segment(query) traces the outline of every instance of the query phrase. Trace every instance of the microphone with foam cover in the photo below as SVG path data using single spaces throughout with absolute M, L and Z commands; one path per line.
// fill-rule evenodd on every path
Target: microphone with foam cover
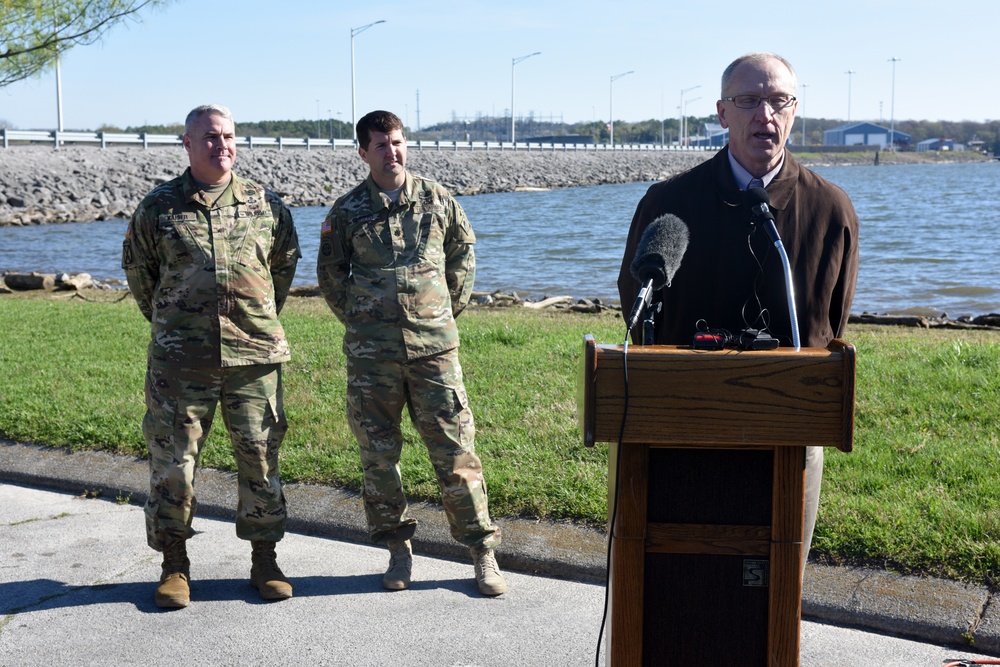
M 651 302 L 653 293 L 670 285 L 674 275 L 679 267 L 689 241 L 689 231 L 687 225 L 675 215 L 664 214 L 654 220 L 644 231 L 636 247 L 636 252 L 630 267 L 631 274 L 642 286 L 627 323 L 630 332 Z

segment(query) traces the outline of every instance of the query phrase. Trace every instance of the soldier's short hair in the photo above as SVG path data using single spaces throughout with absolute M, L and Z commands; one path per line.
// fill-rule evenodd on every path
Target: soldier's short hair
M 389 111 L 381 110 L 376 110 L 365 115 L 357 122 L 356 129 L 357 136 L 360 147 L 367 150 L 370 142 L 370 134 L 373 130 L 388 134 L 397 129 L 401 132 L 405 134 L 403 122 L 399 117 Z
M 232 113 L 227 107 L 217 104 L 201 105 L 191 110 L 187 116 L 185 122 L 185 134 L 189 134 L 191 126 L 198 121 L 201 116 L 208 114 L 218 115 L 234 123 Z

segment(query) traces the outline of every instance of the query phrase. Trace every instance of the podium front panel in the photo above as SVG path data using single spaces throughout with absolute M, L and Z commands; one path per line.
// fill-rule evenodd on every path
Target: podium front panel
M 761 450 L 735 450 L 664 448 L 650 447 L 648 454 L 648 477 L 649 481 L 647 523 L 738 525 L 770 526 L 772 511 L 773 450 L 769 449 Z
M 769 589 L 761 585 L 745 585 L 745 558 L 741 556 L 666 554 L 646 553 L 645 576 L 642 664 L 649 667 L 687 667 L 691 665 L 768 666 Z
M 768 645 L 770 553 L 774 449 L 723 450 L 650 447 L 647 453 L 648 482 L 647 519 L 650 529 L 646 539 L 644 605 L 643 664 L 660 666 L 696 664 L 765 665 Z

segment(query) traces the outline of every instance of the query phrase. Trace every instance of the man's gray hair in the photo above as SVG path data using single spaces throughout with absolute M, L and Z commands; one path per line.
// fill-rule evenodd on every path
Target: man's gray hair
M 185 134 L 189 134 L 191 126 L 202 116 L 208 114 L 219 115 L 228 120 L 234 123 L 232 113 L 227 107 L 217 104 L 201 105 L 191 110 L 187 116 L 185 122 Z
M 791 74 L 794 87 L 797 87 L 797 76 L 791 64 L 784 58 L 774 53 L 768 52 L 751 52 L 739 57 L 728 66 L 723 73 L 721 79 L 721 96 L 727 96 L 728 89 L 731 83 L 736 69 L 743 63 L 749 63 L 760 66 L 771 60 L 775 60 L 783 64 Z

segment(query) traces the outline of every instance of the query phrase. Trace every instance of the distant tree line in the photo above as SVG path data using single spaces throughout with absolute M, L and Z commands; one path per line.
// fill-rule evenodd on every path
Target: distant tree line
M 893 129 L 911 136 L 911 147 L 928 138 L 946 138 L 969 146 L 971 142 L 982 142 L 983 150 L 1000 156 L 1000 120 L 984 122 L 958 121 L 896 120 Z M 510 117 L 478 117 L 472 120 L 452 120 L 416 130 L 408 127 L 407 136 L 411 139 L 454 141 L 509 141 Z M 241 136 L 305 138 L 335 138 L 348 139 L 353 136 L 350 124 L 336 119 L 236 122 L 236 135 Z M 519 141 L 540 137 L 573 135 L 586 137 L 596 144 L 609 141 L 609 129 L 605 121 L 568 123 L 540 120 L 528 117 L 517 121 L 516 136 Z M 679 121 L 676 117 L 635 122 L 615 121 L 614 134 L 616 143 L 672 144 L 677 142 Z M 805 121 L 807 147 L 823 145 L 823 132 L 846 123 L 839 119 L 797 117 L 791 132 L 791 142 L 796 145 L 802 144 L 802 128 Z M 124 129 L 108 125 L 98 128 L 102 131 L 161 134 L 183 134 L 183 124 L 130 126 Z M 706 123 L 718 124 L 717 116 L 692 117 L 687 118 L 687 136 L 692 137 L 703 134 Z M 887 121 L 856 121 L 871 122 L 889 128 Z
M 983 122 L 957 121 L 896 120 L 893 129 L 911 136 L 911 147 L 928 138 L 945 138 L 967 145 L 974 141 L 981 141 L 985 150 L 1000 156 L 1000 120 Z M 471 120 L 454 120 L 423 128 L 418 132 L 409 131 L 408 137 L 418 139 L 489 141 L 509 141 L 510 121 L 509 117 L 481 117 Z M 606 121 L 567 123 L 544 121 L 528 117 L 517 121 L 516 136 L 521 141 L 538 136 L 582 135 L 597 143 L 609 142 L 610 134 Z M 633 122 L 616 120 L 614 124 L 614 138 L 616 143 L 676 143 L 679 135 L 679 118 L 666 118 Z M 823 145 L 823 132 L 845 124 L 843 119 L 805 118 L 796 117 L 791 134 L 791 142 L 797 145 L 803 143 L 802 129 L 805 122 L 805 145 Z M 718 117 L 714 115 L 700 117 L 692 116 L 686 119 L 688 137 L 703 135 L 706 123 L 718 124 Z M 851 121 L 856 122 L 871 122 L 889 128 L 890 122 L 884 121 Z
M 301 138 L 349 139 L 353 136 L 350 124 L 334 119 L 308 120 L 260 121 L 252 122 L 241 122 L 237 119 L 235 130 L 237 136 Z M 154 125 L 148 124 L 123 128 L 107 124 L 99 127 L 97 131 L 175 135 L 183 135 L 184 127 L 182 123 L 165 125 Z

